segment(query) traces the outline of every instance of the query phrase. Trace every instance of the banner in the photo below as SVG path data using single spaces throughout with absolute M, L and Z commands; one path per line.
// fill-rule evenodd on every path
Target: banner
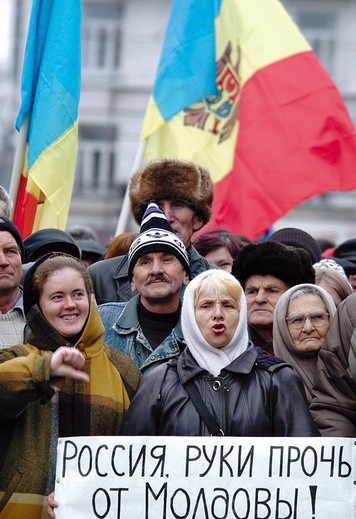
M 329 438 L 256 438 L 222 437 L 73 437 L 59 439 L 58 446 L 55 498 L 59 505 L 56 511 L 56 519 L 87 519 L 91 518 L 122 519 L 350 519 L 355 518 L 356 494 L 356 447 L 353 439 Z

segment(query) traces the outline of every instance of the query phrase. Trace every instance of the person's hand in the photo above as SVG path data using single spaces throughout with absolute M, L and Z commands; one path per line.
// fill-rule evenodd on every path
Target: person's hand
M 58 507 L 58 503 L 55 501 L 54 496 L 54 492 L 53 492 L 47 496 L 47 511 L 49 515 L 50 519 L 55 519 L 55 511 L 54 509 Z
M 85 382 L 89 382 L 89 375 L 83 372 L 85 360 L 81 352 L 75 348 L 63 346 L 57 349 L 52 355 L 50 365 L 51 373 L 51 377 L 68 377 L 74 379 L 81 380 Z

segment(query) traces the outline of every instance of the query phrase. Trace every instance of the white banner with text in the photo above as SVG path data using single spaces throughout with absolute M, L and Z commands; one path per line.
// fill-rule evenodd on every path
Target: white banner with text
M 91 518 L 110 519 L 356 519 L 356 443 L 353 439 L 331 438 L 256 438 L 234 437 L 122 437 L 73 437 L 60 439 L 58 444 L 55 498 L 59 505 L 55 519 L 87 519 Z

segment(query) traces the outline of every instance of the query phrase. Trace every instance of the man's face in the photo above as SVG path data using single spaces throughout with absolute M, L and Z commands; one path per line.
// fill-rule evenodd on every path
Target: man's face
M 252 275 L 246 281 L 244 289 L 247 303 L 248 319 L 248 323 L 254 328 L 268 328 L 272 327 L 274 310 L 277 302 L 283 293 L 291 287 L 279 279 L 271 275 Z
M 174 255 L 167 252 L 154 252 L 143 255 L 139 258 L 133 269 L 133 279 L 131 285 L 133 290 L 137 290 L 141 295 L 141 301 L 144 306 L 149 309 L 156 305 L 167 304 L 167 312 L 173 311 L 177 310 L 179 301 L 180 289 L 183 284 L 187 284 L 189 280 L 188 276 L 179 260 Z M 169 308 L 169 304 L 173 304 L 173 310 Z
M 17 290 L 20 284 L 22 276 L 22 270 L 21 253 L 18 244 L 12 235 L 7 231 L 0 231 L 0 294 L 7 294 Z
M 157 200 L 157 204 L 162 210 L 170 224 L 173 230 L 183 242 L 186 248 L 190 247 L 192 234 L 203 226 L 203 222 L 188 205 L 183 202 L 176 201 L 168 199 Z

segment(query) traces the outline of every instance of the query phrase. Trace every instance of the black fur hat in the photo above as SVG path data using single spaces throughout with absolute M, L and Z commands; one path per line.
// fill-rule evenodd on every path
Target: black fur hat
M 239 281 L 243 287 L 250 276 L 255 275 L 271 275 L 281 280 L 291 287 L 303 283 L 315 283 L 315 271 L 312 265 L 310 255 L 303 249 L 289 246 L 276 242 L 265 241 L 261 243 L 247 245 L 243 248 L 238 257 L 234 262 L 232 273 Z

